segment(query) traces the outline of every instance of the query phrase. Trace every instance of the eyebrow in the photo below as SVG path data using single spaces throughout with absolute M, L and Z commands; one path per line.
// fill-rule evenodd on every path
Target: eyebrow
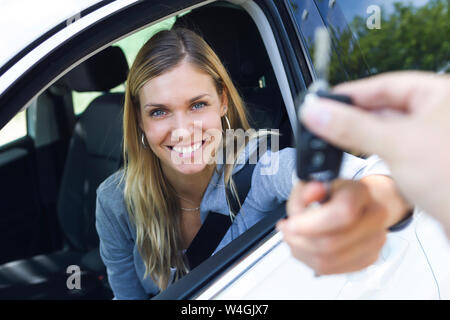
M 148 103 L 146 104 L 145 104 L 143 108 L 146 109 L 144 108 L 154 107 L 167 108 L 167 106 L 163 104 Z M 202 94 L 200 95 L 190 99 L 185 103 L 188 104 L 189 104 L 206 96 L 211 96 L 208 94 Z

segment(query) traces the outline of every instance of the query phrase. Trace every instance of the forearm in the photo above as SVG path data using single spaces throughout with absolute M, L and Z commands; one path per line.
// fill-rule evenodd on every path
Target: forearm
M 370 175 L 361 179 L 361 182 L 367 186 L 373 198 L 387 209 L 386 228 L 392 227 L 403 219 L 409 214 L 413 207 L 402 197 L 397 188 L 393 179 L 387 176 L 381 175 Z

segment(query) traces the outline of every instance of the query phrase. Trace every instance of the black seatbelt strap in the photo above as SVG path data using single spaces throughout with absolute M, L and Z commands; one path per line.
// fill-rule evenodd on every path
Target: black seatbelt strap
M 229 216 L 214 212 L 209 212 L 207 217 L 185 253 L 189 265 L 189 269 L 193 269 L 209 257 L 210 257 L 231 225 L 231 220 Z

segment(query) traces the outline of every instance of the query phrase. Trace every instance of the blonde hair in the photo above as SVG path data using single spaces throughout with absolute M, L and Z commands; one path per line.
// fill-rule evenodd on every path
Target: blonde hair
M 125 180 L 124 197 L 130 218 L 136 227 L 136 244 L 145 265 L 145 277 L 150 275 L 153 281 L 162 289 L 167 288 L 171 275 L 171 266 L 176 268 L 175 280 L 188 272 L 188 266 L 182 254 L 180 223 L 179 219 L 180 203 L 174 189 L 164 176 L 159 158 L 148 148 L 144 148 L 141 142 L 141 130 L 139 126 L 140 109 L 139 98 L 139 91 L 148 81 L 176 67 L 182 61 L 186 61 L 212 77 L 219 96 L 223 94 L 227 95 L 228 101 L 227 115 L 232 129 L 242 128 L 247 131 L 250 127 L 247 119 L 248 115 L 243 102 L 225 68 L 217 56 L 204 40 L 192 31 L 182 28 L 163 30 L 154 35 L 140 50 L 129 72 L 125 95 L 124 117 L 123 121 L 124 141 L 123 146 L 124 168 L 120 183 Z M 230 186 L 233 193 L 237 195 L 231 176 L 235 161 L 226 161 L 224 165 L 224 182 Z M 240 146 L 237 150 L 242 150 L 244 146 Z M 222 127 L 227 128 L 224 124 L 222 118 Z

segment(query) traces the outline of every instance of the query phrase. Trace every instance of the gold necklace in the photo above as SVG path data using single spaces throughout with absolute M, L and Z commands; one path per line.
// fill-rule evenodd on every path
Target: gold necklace
M 200 209 L 200 206 L 196 208 L 185 208 L 181 207 L 182 210 L 187 211 L 196 211 Z M 178 197 L 187 201 L 193 204 L 193 202 L 188 199 L 185 198 L 177 194 Z
M 182 210 L 187 211 L 196 211 L 200 209 L 200 207 L 194 208 L 185 208 L 181 207 Z

